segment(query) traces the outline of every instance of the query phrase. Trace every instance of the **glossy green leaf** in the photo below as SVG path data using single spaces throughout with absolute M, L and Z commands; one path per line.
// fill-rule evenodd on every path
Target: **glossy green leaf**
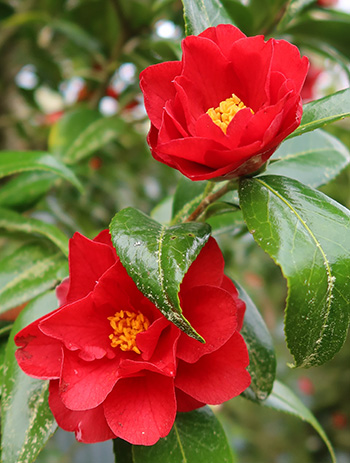
M 209 238 L 210 234 L 210 228 L 208 224 L 190 223 L 181 224 L 166 228 L 136 209 L 126 208 L 116 214 L 109 225 L 113 244 L 122 263 L 140 291 L 152 302 L 156 305 L 163 315 L 191 337 L 203 341 L 201 337 L 191 326 L 182 314 L 178 294 L 181 283 L 187 271 Z
M 244 318 L 244 323 L 241 332 L 247 345 L 250 363 L 249 362 L 248 370 L 251 376 L 251 384 L 249 388 L 244 391 L 243 395 L 251 400 L 256 401 L 265 400 L 271 392 L 276 374 L 276 357 L 271 336 L 259 311 L 244 289 L 240 285 L 235 282 L 240 298 L 246 303 L 246 310 Z
M 207 207 L 203 216 L 205 220 L 209 219 L 209 218 L 214 216 L 223 215 L 232 212 L 239 212 L 239 207 L 231 203 L 218 200 Z
M 313 132 L 307 133 L 302 136 L 285 141 L 274 154 L 271 158 L 271 162 L 268 166 L 264 174 L 283 175 L 297 180 L 311 187 L 315 188 L 327 183 L 338 175 L 350 162 L 350 153 L 346 146 L 333 136 L 321 130 L 317 130 Z
M 184 11 L 184 15 L 186 35 L 197 35 L 207 28 L 212 26 L 216 26 L 220 24 L 231 24 L 231 19 L 220 0 L 182 0 Z
M 0 227 L 12 231 L 20 231 L 26 233 L 43 235 L 51 241 L 68 257 L 68 238 L 55 226 L 33 218 L 29 218 L 10 210 L 0 207 Z
M 295 366 L 309 367 L 322 364 L 333 357 L 341 348 L 346 337 L 350 318 L 350 213 L 347 209 L 321 193 L 289 178 L 277 176 L 265 176 L 260 178 L 242 180 L 240 187 L 241 207 L 248 227 L 257 243 L 280 265 L 288 283 L 288 293 L 285 320 L 285 333 L 288 346 L 295 360 Z
M 46 171 L 54 173 L 70 182 L 82 192 L 83 187 L 73 172 L 62 163 L 51 155 L 45 152 L 35 151 L 0 151 L 0 178 L 17 173 L 27 171 Z
M 29 463 L 34 462 L 38 454 L 55 430 L 57 426 L 48 405 L 48 382 L 32 378 L 23 373 L 16 362 L 14 354 L 16 347 L 13 340 L 14 335 L 30 323 L 58 307 L 57 299 L 54 292 L 49 292 L 33 300 L 21 313 L 15 322 L 11 332 L 5 355 L 4 379 L 1 401 L 2 437 L 2 463 Z
M 224 234 L 228 234 L 234 236 L 240 233 L 244 230 L 246 230 L 246 226 L 241 211 L 234 211 L 209 217 L 206 221 L 211 227 L 212 231 L 212 235 L 215 237 Z
M 48 143 L 49 147 L 49 151 L 62 158 L 74 143 L 77 138 L 86 130 L 86 127 L 102 118 L 101 114 L 97 111 L 85 108 L 79 108 L 63 115 L 56 124 L 54 124 L 50 131 Z
M 129 443 L 119 438 L 115 438 L 117 439 L 113 439 L 113 449 L 115 457 L 115 463 L 134 463 L 133 457 L 132 454 L 132 444 Z
M 133 446 L 132 450 L 133 456 L 133 463 L 178 463 L 182 462 L 187 463 L 233 463 L 233 458 L 231 450 L 224 432 L 221 425 L 209 407 L 206 406 L 202 408 L 191 412 L 178 414 L 174 425 L 169 435 L 164 438 L 159 440 L 155 445 L 147 447 L 143 446 Z
M 67 259 L 63 257 L 61 252 L 57 250 L 54 246 L 42 242 L 25 245 L 0 261 L 0 313 L 27 301 L 51 288 L 66 275 Z
M 55 175 L 48 172 L 25 172 L 15 177 L 10 179 L 7 183 L 1 186 L 0 191 L 0 206 L 10 208 L 14 208 L 24 210 L 30 207 L 40 199 L 46 192 L 50 190 L 54 182 L 58 177 Z
M 344 118 L 350 116 L 350 88 L 342 90 L 329 96 L 307 103 L 303 108 L 303 114 L 300 126 L 287 138 L 294 137 L 303 133 L 311 131 Z
M 297 17 L 300 12 L 313 3 L 314 3 L 314 0 L 290 0 L 287 4 L 285 11 L 279 23 L 278 24 L 277 30 L 282 32 L 284 28 L 293 20 Z
M 73 164 L 92 154 L 110 142 L 117 139 L 118 137 L 125 128 L 125 124 L 122 119 L 114 118 L 104 118 L 93 121 L 91 124 L 87 125 L 85 129 L 80 133 L 64 154 L 63 161 L 68 164 Z
M 336 458 L 331 444 L 328 438 L 320 424 L 311 412 L 301 401 L 287 386 L 276 380 L 272 392 L 265 402 L 261 402 L 261 405 L 291 414 L 296 416 L 302 420 L 308 422 L 316 430 L 327 446 L 327 447 L 332 458 L 333 463 L 336 463 Z

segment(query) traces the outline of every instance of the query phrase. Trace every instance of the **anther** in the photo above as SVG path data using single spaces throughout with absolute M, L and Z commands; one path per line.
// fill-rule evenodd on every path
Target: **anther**
M 233 96 L 219 103 L 219 106 L 215 108 L 209 108 L 206 113 L 208 114 L 214 123 L 220 127 L 226 135 L 227 128 L 229 124 L 236 114 L 242 109 L 246 108 L 243 102 L 234 94 L 231 95 Z M 249 108 L 253 115 L 254 114 L 253 109 Z

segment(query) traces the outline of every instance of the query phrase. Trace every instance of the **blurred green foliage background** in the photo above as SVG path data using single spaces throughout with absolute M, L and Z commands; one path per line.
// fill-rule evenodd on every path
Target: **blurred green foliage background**
M 167 60 L 177 60 L 181 55 L 180 41 L 184 36 L 182 3 L 174 0 L 23 0 L 0 2 L 0 144 L 2 150 L 48 150 L 61 160 L 74 144 L 84 127 L 104 117 L 117 118 L 126 124 L 116 139 L 103 134 L 97 149 L 90 149 L 77 163 L 66 160 L 86 187 L 83 195 L 76 188 L 55 175 L 41 172 L 18 174 L 19 181 L 29 184 L 21 197 L 14 195 L 16 178 L 1 180 L 0 205 L 56 225 L 70 237 L 77 230 L 91 238 L 107 226 L 116 211 L 130 205 L 150 214 L 155 205 L 172 194 L 180 177 L 179 173 L 153 160 L 146 143 L 148 124 L 138 84 L 138 73 L 147 66 Z M 283 333 L 283 310 L 286 293 L 286 285 L 280 271 L 264 252 L 255 245 L 250 235 L 238 229 L 216 236 L 225 255 L 228 274 L 243 284 L 260 310 L 273 336 L 278 356 L 278 377 L 290 386 L 313 411 L 333 443 L 340 463 L 350 462 L 350 350 L 349 341 L 336 358 L 324 366 L 310 370 L 291 370 L 286 366 L 291 359 L 285 345 Z M 310 100 L 349 86 L 350 36 L 350 21 L 348 12 L 324 9 L 314 1 L 299 2 L 302 6 L 291 19 L 282 17 L 287 2 L 283 0 L 224 0 L 223 4 L 236 24 L 248 35 L 264 34 L 288 39 L 298 45 L 310 58 L 314 70 L 306 98 Z M 293 417 L 279 414 L 239 398 L 218 408 L 239 463 L 321 463 L 330 461 L 326 447 L 310 426 Z M 43 463 L 113 462 L 111 442 L 89 446 L 76 443 L 73 436 L 59 430 L 36 461 Z M 350 168 L 321 190 L 350 209 Z M 0 250 L 2 260 L 29 237 L 23 234 L 6 232 L 0 228 Z M 327 129 L 350 148 L 349 122 L 342 121 Z M 157 217 L 162 216 L 162 209 L 157 209 Z M 348 1 L 338 5 L 350 6 Z

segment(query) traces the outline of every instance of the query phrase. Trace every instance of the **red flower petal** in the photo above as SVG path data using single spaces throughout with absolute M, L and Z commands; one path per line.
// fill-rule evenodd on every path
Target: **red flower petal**
M 14 339 L 16 345 L 21 347 L 15 353 L 18 364 L 25 373 L 33 377 L 46 380 L 60 377 L 62 358 L 62 347 L 61 343 L 42 334 L 37 326 L 40 320 L 34 322 L 19 332 Z M 41 320 L 47 317 L 45 315 Z
M 175 419 L 176 411 L 176 406 L 173 379 L 152 373 L 145 372 L 145 376 L 141 377 L 124 379 L 118 382 L 113 390 L 104 403 L 105 415 L 109 426 L 116 435 L 135 445 L 154 445 L 161 437 L 165 437 L 170 431 Z
M 59 340 L 63 342 L 67 349 L 71 350 L 75 350 L 79 349 L 84 352 L 86 359 L 98 359 L 103 357 L 107 354 L 114 356 L 109 337 L 112 331 L 107 316 L 113 315 L 113 310 L 109 310 L 106 314 L 97 313 L 90 294 L 88 296 L 73 303 L 65 305 L 62 309 L 40 323 L 39 328 L 46 335 Z
M 271 70 L 283 73 L 286 78 L 293 80 L 297 94 L 300 92 L 304 83 L 309 66 L 309 62 L 306 56 L 301 57 L 297 47 L 284 40 L 274 40 L 274 50 Z
M 221 288 L 224 289 L 230 293 L 234 300 L 236 305 L 237 313 L 237 326 L 236 330 L 239 331 L 241 330 L 243 323 L 244 316 L 246 308 L 246 306 L 244 302 L 239 298 L 238 292 L 234 284 L 231 280 L 230 278 L 225 275 L 224 276 Z
M 159 154 L 163 157 L 165 155 L 183 159 L 205 165 L 213 169 L 220 168 L 222 163 L 220 157 L 223 153 L 232 158 L 232 151 L 228 149 L 223 145 L 212 139 L 193 137 L 189 137 L 187 138 L 175 139 L 169 142 L 158 145 Z
M 182 63 L 178 61 L 167 62 L 150 66 L 140 73 L 140 86 L 144 94 L 144 101 L 147 112 L 152 123 L 159 129 L 162 118 L 162 109 L 165 105 L 165 102 L 175 96 L 175 91 L 172 81 L 181 71 Z
M 110 233 L 108 229 L 104 229 L 106 230 L 102 230 L 92 241 L 104 244 L 105 244 L 112 248 L 115 253 L 115 249 L 113 246 Z
M 196 409 L 201 407 L 205 405 L 205 403 L 200 402 L 196 400 L 195 399 L 184 392 L 177 388 L 175 388 L 176 397 L 177 405 L 177 411 L 180 412 L 188 412 Z
M 91 240 L 76 232 L 69 243 L 69 259 L 70 281 L 70 286 L 67 298 L 68 303 L 86 296 L 92 290 L 103 273 L 116 262 L 116 258 L 111 248 L 103 244 Z
M 75 431 L 76 439 L 81 442 L 88 443 L 95 443 L 105 441 L 116 437 L 108 426 L 104 415 L 104 411 L 102 406 L 97 407 L 90 410 L 82 411 L 71 411 L 64 405 L 60 398 L 58 388 L 58 381 L 50 381 L 49 390 L 49 404 L 52 412 L 59 426 L 66 431 Z
M 226 343 L 232 335 L 236 328 L 237 324 L 237 311 L 235 302 L 231 295 L 226 291 L 216 287 L 204 286 L 196 286 L 183 295 L 182 306 L 184 315 L 199 334 L 205 339 L 206 343 L 202 344 L 187 335 L 182 333 L 178 343 L 177 357 L 189 363 L 193 363 L 197 362 L 199 358 L 218 349 Z
M 150 360 L 156 348 L 160 336 L 163 331 L 169 324 L 165 317 L 161 317 L 154 321 L 146 331 L 142 332 L 137 335 L 137 344 L 138 348 L 142 351 L 142 358 L 146 361 Z
M 211 27 L 202 32 L 198 37 L 204 37 L 209 39 L 215 42 L 218 46 L 227 59 L 229 58 L 233 43 L 243 38 L 246 38 L 246 35 L 237 28 L 233 26 L 225 24 L 221 24 L 216 27 Z
M 65 304 L 67 300 L 67 296 L 69 289 L 70 284 L 69 277 L 66 277 L 61 283 L 61 284 L 56 287 L 56 296 L 59 302 L 60 306 L 64 305 Z
M 107 317 L 113 315 L 116 311 L 125 310 L 130 310 L 143 313 L 148 318 L 151 323 L 161 315 L 154 305 L 137 289 L 136 285 L 119 260 L 101 277 L 92 294 L 92 299 L 97 310 L 97 316 L 101 318 L 101 311 Z
M 96 407 L 102 403 L 113 388 L 119 376 L 118 368 L 119 360 L 105 358 L 93 361 L 84 361 L 75 353 L 65 350 L 59 388 L 61 400 L 69 410 L 87 410 Z
M 180 294 L 195 286 L 201 286 L 205 285 L 216 286 L 220 286 L 223 280 L 224 262 L 223 256 L 219 247 L 214 238 L 210 237 L 208 241 L 204 246 L 197 257 L 191 265 L 184 278 L 180 288 Z
M 206 153 L 209 155 L 215 155 L 222 158 L 230 159 L 225 167 L 219 168 L 214 170 L 202 164 L 182 159 L 177 156 L 172 156 L 172 162 L 174 162 L 177 169 L 189 178 L 195 181 L 213 179 L 222 180 L 226 180 L 253 172 L 261 167 L 268 157 L 263 162 L 255 157 L 259 158 L 260 154 L 258 154 L 262 149 L 261 141 L 255 141 L 252 145 L 246 146 L 233 150 L 221 151 L 220 154 L 217 152 Z M 246 162 L 253 166 L 250 170 L 242 169 L 241 173 L 237 173 L 243 165 Z M 167 164 L 166 159 L 158 159 Z M 269 156 L 271 156 L 274 150 L 270 152 Z M 255 152 L 254 156 L 251 155 Z
M 263 36 L 256 36 L 237 41 L 232 46 L 230 60 L 232 68 L 231 74 L 238 76 L 239 84 L 231 90 L 241 99 L 246 106 L 252 108 L 255 112 L 269 100 L 269 77 L 273 52 L 273 48 L 272 41 L 265 42 Z M 226 98 L 231 97 L 230 93 Z
M 217 45 L 212 41 L 202 37 L 189 36 L 182 41 L 183 55 L 183 69 L 181 75 L 187 78 L 186 80 L 177 78 L 176 81 L 180 83 L 186 93 L 190 92 L 191 96 L 190 101 L 198 107 L 198 115 L 206 112 L 209 108 L 217 106 L 220 102 L 231 96 L 237 77 L 230 72 L 230 63 L 224 56 Z
M 181 76 L 174 79 L 174 86 L 176 90 L 176 95 L 174 99 L 167 102 L 166 108 L 170 112 L 169 108 L 171 108 L 171 113 L 179 122 L 187 133 L 191 135 L 195 135 L 194 129 L 196 120 L 200 113 L 194 104 L 193 106 L 189 93 L 188 95 L 180 84 L 182 80 L 186 80 L 186 77 Z
M 247 350 L 244 340 L 237 331 L 226 344 L 216 351 L 203 357 L 195 364 L 189 364 L 182 361 L 179 362 L 177 375 L 175 381 L 175 386 L 200 402 L 211 404 L 219 404 L 232 398 L 238 395 L 246 389 L 250 383 L 250 375 L 245 369 L 249 362 Z
M 176 366 L 176 351 L 177 341 L 180 335 L 180 330 L 167 321 L 167 325 L 158 338 L 156 348 L 149 359 L 149 361 L 166 375 L 175 376 Z M 136 342 L 140 349 L 146 345 L 149 338 L 154 336 L 154 332 L 150 333 L 149 330 L 137 335 Z M 148 353 L 150 353 L 149 349 Z
M 174 139 L 181 138 L 188 136 L 188 135 L 178 121 L 173 117 L 166 111 L 163 114 L 163 119 L 161 127 L 159 131 L 158 139 L 160 143 L 166 143 Z

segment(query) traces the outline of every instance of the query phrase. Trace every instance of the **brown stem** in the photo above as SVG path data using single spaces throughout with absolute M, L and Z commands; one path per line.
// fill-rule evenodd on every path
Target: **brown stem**
M 213 203 L 229 191 L 235 188 L 237 184 L 236 181 L 229 181 L 221 188 L 215 192 L 210 194 L 204 198 L 193 212 L 183 221 L 184 223 L 189 222 L 195 221 L 205 210 L 209 205 Z

